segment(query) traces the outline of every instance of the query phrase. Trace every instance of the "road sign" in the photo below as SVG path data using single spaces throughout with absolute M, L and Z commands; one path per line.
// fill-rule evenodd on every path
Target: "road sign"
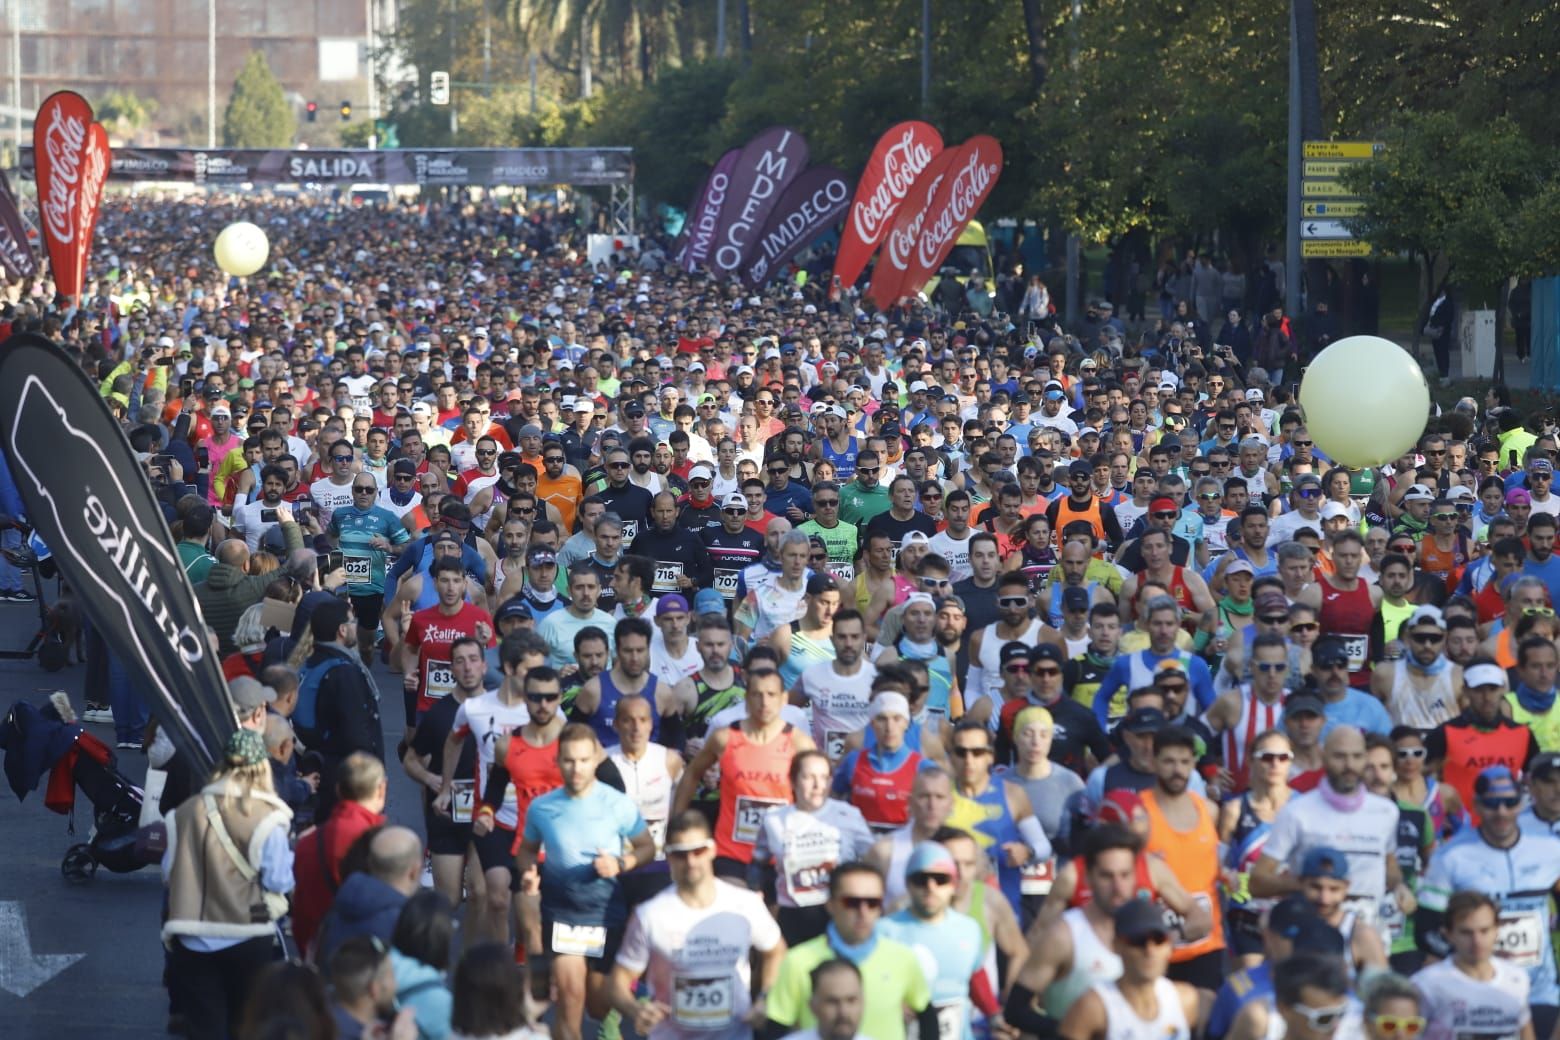
M 1343 171 L 1355 165 L 1353 161 L 1341 160 L 1306 160 L 1303 164 L 1303 176 L 1309 178 L 1334 178 L 1340 176 Z
M 433 71 L 430 75 L 430 81 L 429 100 L 432 105 L 448 105 L 450 100 L 450 79 L 448 71 Z
M 1301 211 L 1303 217 L 1347 217 L 1364 215 L 1366 205 L 1362 202 L 1336 201 L 1311 201 L 1302 203 Z
M 1302 182 L 1302 196 L 1306 198 L 1317 198 L 1315 197 L 1354 199 L 1358 197 L 1341 182 L 1332 180 L 1307 180 Z
M 1306 220 L 1301 223 L 1302 239 L 1344 239 L 1353 237 L 1352 233 L 1342 220 Z
M 1361 241 L 1343 239 L 1345 240 L 1305 240 L 1301 242 L 1301 254 L 1303 258 L 1345 258 L 1370 256 L 1372 252 L 1370 243 Z
M 1304 159 L 1363 160 L 1373 158 L 1386 148 L 1382 142 L 1357 141 L 1305 141 L 1302 150 Z

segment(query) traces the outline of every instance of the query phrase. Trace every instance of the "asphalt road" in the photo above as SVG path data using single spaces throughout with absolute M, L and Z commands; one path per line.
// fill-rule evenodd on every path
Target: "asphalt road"
M 92 821 L 90 806 L 78 793 L 72 836 L 70 819 L 44 808 L 41 787 L 20 804 L 6 786 L 0 794 L 0 1024 L 0 1035 L 12 1040 L 34 1040 L 71 1035 L 91 1036 L 98 1040 L 165 1036 L 167 1002 L 162 983 L 163 950 L 158 936 L 162 887 L 155 866 L 126 875 L 100 871 L 84 885 L 65 881 L 59 865 L 69 846 L 86 840 Z M 0 660 L 0 711 L 23 699 L 42 704 L 55 689 L 67 690 L 79 713 L 84 709 L 84 666 L 76 663 L 57 673 L 46 673 L 31 660 Z M 389 763 L 391 819 L 421 829 L 415 787 L 397 763 Z M 0 603 L 0 648 L 21 647 L 36 626 L 36 607 Z M 399 677 L 377 668 L 387 732 L 386 745 L 393 750 L 400 736 L 401 709 Z M 119 752 L 120 770 L 139 785 L 147 768 L 144 754 Z M 14 924 L 18 914 L 27 927 L 32 956 L 83 955 L 68 966 L 62 959 L 30 961 Z M 5 987 L 24 988 L 43 974 L 64 968 L 20 998 Z M 91 733 L 113 746 L 113 726 L 88 725 Z

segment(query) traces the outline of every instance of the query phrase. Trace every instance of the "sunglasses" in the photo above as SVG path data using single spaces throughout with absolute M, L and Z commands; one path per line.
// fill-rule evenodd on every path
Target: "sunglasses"
M 814 504 L 815 508 L 829 508 L 836 507 L 840 504 L 840 500 L 836 499 L 815 499 Z
M 1537 616 L 1551 617 L 1555 616 L 1555 610 L 1549 607 L 1525 607 L 1522 612 L 1524 617 Z
M 744 508 L 726 508 L 721 511 L 726 515 L 739 516 L 745 515 L 747 510 Z
M 1426 632 L 1424 633 L 1413 633 L 1410 637 L 1414 642 L 1424 646 L 1433 645 L 1444 641 L 1445 635 L 1439 632 Z
M 1301 634 L 1318 631 L 1320 627 L 1318 622 L 1310 622 L 1306 623 L 1298 623 L 1291 625 L 1291 632 Z
M 623 469 L 629 467 L 629 463 L 625 461 L 620 462 L 611 462 L 607 463 L 607 469 Z
M 849 896 L 840 896 L 840 903 L 846 909 L 859 911 L 864 910 L 881 911 L 883 906 L 883 899 L 879 897 Z
M 1517 796 L 1507 797 L 1480 797 L 1479 802 L 1480 806 L 1487 810 L 1515 810 L 1521 805 L 1521 798 Z
M 1018 597 L 1000 597 L 997 601 L 999 607 L 1008 608 L 1014 608 L 1027 607 L 1030 601 L 1025 597 L 1020 596 Z
M 1305 448 L 1312 447 L 1314 442 L 1310 440 L 1296 440 L 1292 442 L 1295 447 Z
M 1319 488 L 1311 487 L 1298 489 L 1297 494 L 1300 498 L 1320 498 L 1322 493 Z
M 685 848 L 665 848 L 666 855 L 670 858 L 685 858 L 697 855 L 701 855 L 713 849 L 714 845 L 713 841 L 707 841 L 697 846 Z
M 1427 749 L 1423 747 L 1406 747 L 1396 749 L 1396 757 L 1400 759 L 1425 759 L 1427 756 Z
M 1253 670 L 1263 673 L 1269 674 L 1285 672 L 1288 668 L 1287 663 L 1263 662 L 1255 662 L 1252 666 Z
M 1175 511 L 1160 511 L 1152 514 L 1152 518 L 1158 520 L 1170 520 L 1178 517 L 1179 513 Z
M 557 463 L 561 464 L 565 461 L 563 456 L 545 456 L 543 459 L 544 463 L 550 464 L 553 463 Z
M 877 476 L 881 470 L 877 467 L 869 468 L 859 467 L 855 470 L 857 474 L 868 476 Z
M 945 887 L 953 884 L 954 878 L 948 874 L 933 872 L 918 872 L 911 875 L 908 879 L 910 885 L 916 887 L 926 887 L 932 885 Z
M 1378 1032 L 1386 1036 L 1416 1037 L 1426 1028 L 1426 1019 L 1421 1016 L 1399 1016 L 1379 1014 L 1372 1017 L 1372 1023 Z
M 490 449 L 486 450 L 480 449 L 475 450 L 475 455 L 479 457 L 491 457 L 496 455 L 497 453 L 496 449 Z
M 992 753 L 992 749 L 984 746 L 980 747 L 964 747 L 956 746 L 951 749 L 951 753 L 956 757 L 961 758 L 977 758 L 984 757 Z
M 359 493 L 373 493 L 377 491 L 377 486 L 373 485 L 354 485 L 352 491 Z
M 561 693 L 533 693 L 527 692 L 525 695 L 527 701 L 535 703 L 548 703 L 561 700 Z
M 1286 764 L 1292 761 L 1293 757 L 1292 753 L 1286 752 L 1261 752 L 1256 755 L 1257 760 L 1265 764 Z
M 409 481 L 417 479 L 415 474 L 395 474 L 394 479 L 401 481 Z
M 1340 1004 L 1330 1007 L 1314 1008 L 1296 1003 L 1290 1010 L 1304 1018 L 1310 1028 L 1322 1032 L 1331 1032 L 1338 1024 L 1347 1012 L 1348 1004 Z
M 930 576 L 922 576 L 921 581 L 922 585 L 928 588 L 942 588 L 951 587 L 951 581 L 947 579 L 934 578 Z
M 1202 493 L 1197 496 L 1200 501 L 1216 502 L 1221 500 L 1223 496 L 1220 493 L 1214 492 Z
M 1014 663 L 1004 666 L 1003 671 L 1008 674 L 1027 674 L 1029 670 L 1028 664 L 1023 663 Z
M 334 462 L 349 462 L 353 461 L 353 455 L 332 455 L 330 459 Z
M 1032 669 L 1032 674 L 1036 676 L 1051 677 L 1056 677 L 1062 675 L 1062 669 L 1053 666 L 1044 668 L 1036 668 Z
M 1431 520 L 1444 521 L 1455 521 L 1457 517 L 1456 511 L 1452 512 L 1438 512 L 1431 515 Z

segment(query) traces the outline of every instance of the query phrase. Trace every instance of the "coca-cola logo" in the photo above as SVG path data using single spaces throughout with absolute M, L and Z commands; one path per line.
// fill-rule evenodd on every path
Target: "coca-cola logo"
M 907 268 L 910 253 L 914 249 L 927 216 L 924 208 L 907 225 L 891 230 L 885 246 L 886 256 L 893 268 L 902 271 Z M 935 197 L 947 174 L 936 177 L 931 183 L 927 195 L 928 200 Z
M 100 198 L 110 165 L 107 149 L 103 147 L 95 134 L 89 136 L 81 184 L 81 196 L 83 203 L 77 213 L 78 226 L 84 242 L 90 238 L 96 215 L 96 201 Z
M 1000 165 L 984 161 L 978 149 L 972 152 L 965 166 L 953 174 L 949 196 L 941 211 L 936 214 L 916 244 L 916 257 L 918 265 L 929 271 L 938 260 L 938 255 L 964 227 L 973 215 L 984 195 L 1000 171 Z
M 852 223 L 857 235 L 865 242 L 871 243 L 880 240 L 884 223 L 892 217 L 911 189 L 916 179 L 936 155 L 927 144 L 917 139 L 915 127 L 911 127 L 885 152 L 882 179 L 867 198 L 857 200 L 852 207 Z
M 76 230 L 73 218 L 81 188 L 81 173 L 88 133 L 86 122 L 79 117 L 66 115 L 59 106 L 52 106 L 45 124 L 44 151 L 48 158 L 47 182 L 42 192 L 41 208 L 48 231 L 59 243 L 74 242 Z

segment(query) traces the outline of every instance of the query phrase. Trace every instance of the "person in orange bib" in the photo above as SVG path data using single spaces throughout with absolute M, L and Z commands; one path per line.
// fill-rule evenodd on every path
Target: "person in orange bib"
M 1195 902 L 1206 907 L 1211 917 L 1211 931 L 1192 941 L 1177 933 L 1168 977 L 1216 993 L 1223 984 L 1225 939 L 1219 890 L 1220 864 L 1216 814 L 1203 797 L 1187 789 L 1196 761 L 1196 738 L 1183 727 L 1168 726 L 1154 736 L 1155 785 L 1140 795 L 1150 825 L 1145 852 L 1162 858 Z
M 790 764 L 794 753 L 816 747 L 810 738 L 786 721 L 781 713 L 786 704 L 786 690 L 777 669 L 761 666 L 761 670 L 748 672 L 744 702 L 747 717 L 723 729 L 713 729 L 677 784 L 671 815 L 675 817 L 691 805 L 700 779 L 718 762 L 721 780 L 715 838 L 717 875 L 738 885 L 747 885 L 747 871 L 766 812 L 791 803 Z

